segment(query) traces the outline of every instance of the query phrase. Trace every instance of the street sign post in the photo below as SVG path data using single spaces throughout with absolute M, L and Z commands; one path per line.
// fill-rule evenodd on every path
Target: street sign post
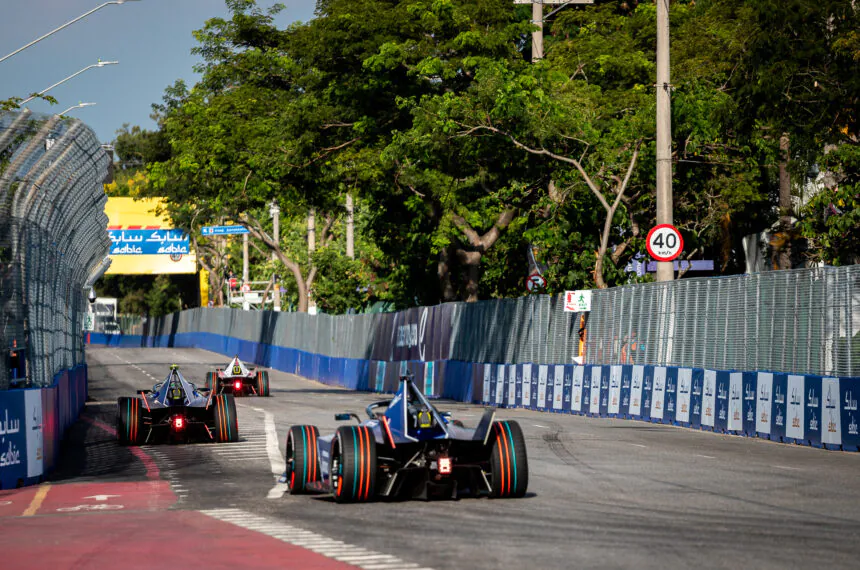
M 670 224 L 660 224 L 651 229 L 647 236 L 646 243 L 648 254 L 657 261 L 668 262 L 677 258 L 683 250 L 683 240 L 679 230 Z
M 545 288 L 547 283 L 545 278 L 539 274 L 533 272 L 527 279 L 526 285 L 529 292 L 535 292 Z
M 205 226 L 201 228 L 201 235 L 205 236 L 222 235 L 238 235 L 250 233 L 248 229 L 241 225 L 224 225 L 220 226 Z

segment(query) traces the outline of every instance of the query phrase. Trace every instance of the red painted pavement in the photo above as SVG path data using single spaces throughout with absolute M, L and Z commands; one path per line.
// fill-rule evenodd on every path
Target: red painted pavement
M 223 522 L 194 511 L 166 511 L 158 512 L 23 517 L 5 521 L 0 535 L 0 558 L 3 570 L 46 568 L 53 570 L 100 570 L 114 568 L 126 570 L 161 568 L 168 569 L 202 568 L 208 570 L 254 568 L 258 569 L 345 570 L 352 566 L 256 532 Z
M 26 487 L 26 488 L 4 491 L 0 491 L 0 518 L 4 517 L 19 516 L 25 511 L 35 497 L 38 487 Z

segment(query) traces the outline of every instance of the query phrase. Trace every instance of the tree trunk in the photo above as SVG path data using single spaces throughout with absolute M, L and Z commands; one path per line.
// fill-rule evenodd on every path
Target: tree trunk
M 780 158 L 779 163 L 779 200 L 780 222 L 780 231 L 784 234 L 778 258 L 779 269 L 791 269 L 791 242 L 790 238 L 791 224 L 791 185 L 789 169 L 790 145 L 790 139 L 788 133 L 784 133 L 780 136 L 779 143 Z
M 499 214 L 495 223 L 485 234 L 479 235 L 463 217 L 456 214 L 452 217 L 455 224 L 467 238 L 468 242 L 456 250 L 457 257 L 466 269 L 466 302 L 475 302 L 479 300 L 478 293 L 479 271 L 482 255 L 496 243 L 502 232 L 514 219 L 516 212 L 513 208 L 507 208 Z
M 479 299 L 478 291 L 479 287 L 479 270 L 482 257 L 482 253 L 478 251 L 470 251 L 462 249 L 457 249 L 457 255 L 466 271 L 465 278 L 465 296 L 464 300 L 467 302 L 477 302 Z
M 456 300 L 456 296 L 451 279 L 451 272 L 449 248 L 445 247 L 440 252 L 440 257 L 437 266 L 437 273 L 440 283 L 442 302 L 450 302 Z

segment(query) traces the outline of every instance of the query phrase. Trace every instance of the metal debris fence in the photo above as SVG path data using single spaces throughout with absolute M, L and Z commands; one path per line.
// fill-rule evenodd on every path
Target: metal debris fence
M 638 284 L 593 292 L 592 311 L 586 315 L 585 364 L 636 364 L 750 371 L 765 371 L 842 376 L 860 376 L 860 265 L 774 272 L 718 278 L 686 279 L 669 283 Z M 174 334 L 203 332 L 339 358 L 377 360 L 400 350 L 396 335 L 414 326 L 415 338 L 408 341 L 438 355 L 440 343 L 447 334 L 447 359 L 467 362 L 517 364 L 573 364 L 579 353 L 581 313 L 564 312 L 562 296 L 533 295 L 528 297 L 426 307 L 429 313 L 450 311 L 450 325 L 444 330 L 425 330 L 424 309 L 392 313 L 331 316 L 230 309 L 194 309 L 145 323 L 145 336 L 165 337 Z
M 42 387 L 51 385 L 55 374 L 85 362 L 81 333 L 86 302 L 84 287 L 93 283 L 106 268 L 110 241 L 106 231 L 105 198 L 102 185 L 111 160 L 91 130 L 79 121 L 24 111 L 0 113 L 0 268 L 0 307 L 4 313 L 0 341 L 6 364 L 0 367 L 0 390 L 12 387 Z
M 769 272 L 720 278 L 700 278 L 622 287 L 595 292 L 587 329 L 586 362 L 597 364 L 644 364 L 706 368 L 721 370 L 769 371 L 860 377 L 860 265 Z

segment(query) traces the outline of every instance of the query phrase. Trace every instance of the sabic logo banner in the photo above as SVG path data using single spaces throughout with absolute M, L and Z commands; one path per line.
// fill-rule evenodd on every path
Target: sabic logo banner
M 840 382 L 838 378 L 822 378 L 822 402 L 821 417 L 822 421 L 821 442 L 825 444 L 842 445 L 841 422 Z
M 573 377 L 572 410 L 576 412 L 581 412 L 582 410 L 583 395 L 584 373 L 585 369 L 581 366 L 577 366 L 574 370 Z
M 764 434 L 771 434 L 771 428 L 772 403 L 773 383 L 773 373 L 758 373 L 758 379 L 757 383 L 758 387 L 756 401 L 756 432 Z
M 591 370 L 590 399 L 590 404 L 589 413 L 597 415 L 600 411 L 600 391 L 602 371 L 602 366 L 594 366 Z
M 786 437 L 801 440 L 805 439 L 804 427 L 805 423 L 804 407 L 805 393 L 805 377 L 801 375 L 789 375 L 787 379 L 787 412 Z
M 522 405 L 525 407 L 532 407 L 532 364 L 523 364 L 523 373 L 522 396 Z
M 28 426 L 25 399 L 25 391 L 0 392 L 0 482 L 4 489 L 15 488 L 19 479 L 27 478 L 27 442 Z
M 548 368 L 545 364 L 538 367 L 538 383 L 537 408 L 542 409 L 547 407 L 546 402 L 548 375 Z
M 741 432 L 743 429 L 743 405 L 744 403 L 742 398 L 743 376 L 741 372 L 732 372 L 730 375 L 729 390 L 729 415 L 727 425 L 727 430 Z
M 618 414 L 620 410 L 622 369 L 621 365 L 613 365 L 610 369 L 610 380 L 609 391 L 608 414 Z
M 688 368 L 682 368 L 678 370 L 678 377 L 676 403 L 676 421 L 685 424 L 690 422 L 691 395 L 692 385 L 692 369 Z
M 44 452 L 42 390 L 26 390 L 25 395 L 26 429 L 27 464 L 27 477 L 37 477 L 43 474 Z
M 641 415 L 642 403 L 643 378 L 644 374 L 644 366 L 640 365 L 634 365 L 632 369 L 631 391 L 629 411 L 630 415 L 635 416 Z
M 666 367 L 655 367 L 654 372 L 653 387 L 652 391 L 650 415 L 652 418 L 663 419 L 663 415 L 665 404 L 665 396 L 667 372 Z

